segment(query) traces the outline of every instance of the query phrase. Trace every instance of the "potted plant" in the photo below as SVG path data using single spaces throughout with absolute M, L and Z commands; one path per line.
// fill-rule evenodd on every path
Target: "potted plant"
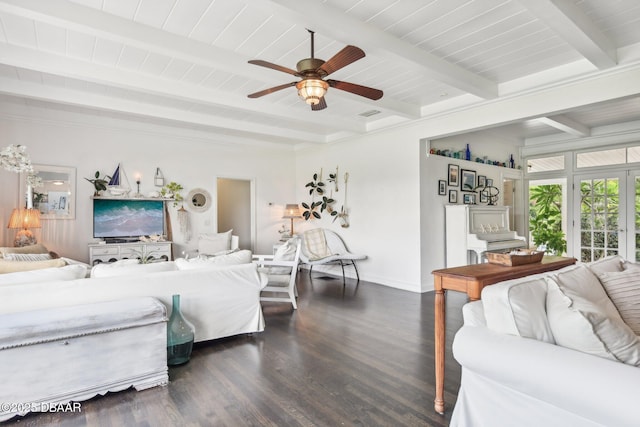
M 100 178 L 100 172 L 96 171 L 93 179 L 85 178 L 85 179 L 93 184 L 95 189 L 94 193 L 94 197 L 100 196 L 100 191 L 106 191 L 107 187 L 110 177 L 105 175 L 103 178 Z
M 183 200 L 183 198 L 180 192 L 184 188 L 179 184 L 173 181 L 163 187 L 160 191 L 161 196 L 166 199 L 173 199 L 173 207 L 177 206 L 179 202 Z

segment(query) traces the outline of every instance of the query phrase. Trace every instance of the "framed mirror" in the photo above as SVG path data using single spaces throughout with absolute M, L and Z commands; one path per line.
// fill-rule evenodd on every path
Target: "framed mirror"
M 187 196 L 187 201 L 188 205 L 192 211 L 199 212 L 203 212 L 209 209 L 211 205 L 211 196 L 209 192 L 205 190 L 200 188 L 192 189 Z
M 30 180 L 35 183 L 31 189 L 33 207 L 40 210 L 41 219 L 75 219 L 76 173 L 76 169 L 72 167 L 52 166 L 47 165 L 33 164 L 35 179 Z M 21 173 L 20 186 L 20 197 L 21 206 L 26 206 L 28 188 L 27 181 L 28 177 L 26 173 Z

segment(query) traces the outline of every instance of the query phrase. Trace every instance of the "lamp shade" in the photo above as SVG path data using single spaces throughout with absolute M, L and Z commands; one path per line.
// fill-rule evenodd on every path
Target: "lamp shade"
M 41 227 L 40 218 L 40 213 L 38 209 L 20 208 L 22 209 L 15 208 L 12 213 L 9 221 L 8 228 L 13 229 L 20 229 L 39 228 Z
M 301 214 L 299 209 L 298 204 L 286 204 L 283 216 L 282 218 L 300 218 Z
M 326 82 L 320 79 L 305 79 L 295 84 L 298 91 L 298 95 L 309 105 L 316 105 L 319 103 L 321 98 L 325 95 L 329 86 Z

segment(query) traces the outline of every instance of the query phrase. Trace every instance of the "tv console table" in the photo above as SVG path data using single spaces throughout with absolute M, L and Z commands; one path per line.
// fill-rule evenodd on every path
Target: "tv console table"
M 560 269 L 576 263 L 576 258 L 553 256 L 545 256 L 542 262 L 511 267 L 488 263 L 463 266 L 437 270 L 433 271 L 435 294 L 435 373 L 436 390 L 434 408 L 437 413 L 444 414 L 444 383 L 445 361 L 445 291 L 449 290 L 465 292 L 471 301 L 480 299 L 482 290 L 486 286 L 503 281 Z
M 172 250 L 171 248 L 172 242 L 168 241 L 158 242 L 148 242 L 136 241 L 138 242 L 120 243 L 95 243 L 89 244 L 89 259 L 90 265 L 95 265 L 99 263 L 105 263 L 114 262 L 118 260 L 136 258 L 143 256 L 149 256 L 155 259 L 162 259 L 167 261 L 172 259 Z

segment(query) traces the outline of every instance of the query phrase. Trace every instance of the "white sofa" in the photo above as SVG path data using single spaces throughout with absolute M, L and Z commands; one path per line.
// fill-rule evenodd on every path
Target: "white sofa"
M 186 318 L 194 324 L 196 342 L 249 333 L 264 331 L 264 320 L 260 303 L 260 293 L 267 281 L 266 277 L 257 271 L 256 265 L 250 263 L 251 257 L 249 253 L 248 263 L 235 265 L 218 265 L 211 263 L 192 261 L 191 268 L 186 260 L 182 260 L 182 270 L 177 270 L 174 262 L 161 263 L 170 267 L 164 271 L 149 272 L 148 268 L 159 268 L 154 264 L 136 266 L 138 273 L 131 267 L 126 267 L 129 271 L 124 275 L 108 275 L 100 277 L 12 284 L 0 284 L 0 314 L 13 313 L 47 308 L 68 306 L 136 297 L 149 296 L 157 298 L 171 311 L 172 294 L 181 294 L 181 309 Z
M 640 339 L 637 335 L 638 322 L 632 313 L 640 314 L 639 287 L 640 270 L 624 272 L 623 261 L 617 257 L 610 258 L 590 266 L 580 265 L 553 272 L 500 283 L 484 288 L 481 300 L 466 304 L 463 309 L 464 324 L 455 336 L 453 346 L 454 357 L 462 366 L 461 384 L 450 426 L 496 427 L 503 426 L 640 426 L 640 413 L 637 408 L 640 397 Z M 605 279 L 617 276 L 630 280 L 622 303 L 614 297 L 616 290 L 605 286 Z M 631 309 L 623 304 L 635 305 Z

